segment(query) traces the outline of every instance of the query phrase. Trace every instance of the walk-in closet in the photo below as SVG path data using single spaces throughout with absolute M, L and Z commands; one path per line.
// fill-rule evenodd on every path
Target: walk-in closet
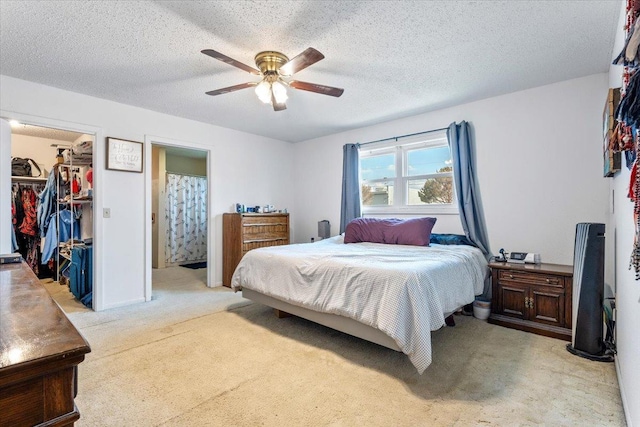
M 93 162 L 94 136 L 85 134 L 12 122 L 11 133 L 12 202 L 11 213 L 12 250 L 19 253 L 50 292 L 69 292 L 77 302 L 85 307 L 92 308 L 93 296 Z

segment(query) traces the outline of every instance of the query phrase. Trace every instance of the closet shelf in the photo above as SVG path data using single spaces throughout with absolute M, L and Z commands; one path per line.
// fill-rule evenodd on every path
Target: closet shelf
M 59 200 L 58 203 L 62 205 L 75 204 L 81 204 L 92 203 L 93 201 L 93 199 L 75 199 L 75 198 L 72 200 Z
M 37 177 L 17 176 L 11 176 L 12 182 L 39 182 L 46 183 L 47 179 L 48 178 L 41 177 Z
M 93 162 L 92 158 L 78 159 L 74 157 L 72 166 L 69 162 L 66 162 L 58 164 L 60 167 L 64 167 L 68 168 L 80 166 L 88 166 L 92 164 Z

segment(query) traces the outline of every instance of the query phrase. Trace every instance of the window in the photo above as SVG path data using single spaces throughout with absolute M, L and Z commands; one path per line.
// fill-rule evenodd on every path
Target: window
M 457 203 L 453 180 L 452 160 L 445 131 L 398 139 L 391 142 L 377 144 L 360 150 L 361 199 L 364 213 L 457 213 Z

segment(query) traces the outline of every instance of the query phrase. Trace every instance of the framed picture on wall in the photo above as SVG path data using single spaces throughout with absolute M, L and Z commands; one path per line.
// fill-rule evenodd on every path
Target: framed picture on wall
M 621 164 L 621 153 L 612 151 L 610 144 L 617 123 L 614 114 L 620 100 L 620 88 L 610 88 L 608 94 L 607 99 L 603 113 L 603 177 L 611 177 L 620 170 Z
M 107 137 L 107 148 L 106 157 L 107 161 L 106 168 L 112 170 L 142 173 L 143 169 L 143 143 L 115 138 Z

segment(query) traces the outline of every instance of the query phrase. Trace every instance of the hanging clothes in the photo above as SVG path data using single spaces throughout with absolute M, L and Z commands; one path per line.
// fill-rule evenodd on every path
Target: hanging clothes
M 42 190 L 41 184 L 27 183 L 18 183 L 13 185 L 12 190 L 12 203 L 11 207 L 12 219 L 12 249 L 22 255 L 28 265 L 38 277 L 42 277 L 41 272 L 48 277 L 50 272 L 48 268 L 41 269 L 40 258 L 40 244 L 41 240 L 37 223 L 37 214 L 38 192 Z
M 207 179 L 202 177 L 171 174 L 167 174 L 167 197 L 165 214 L 166 222 L 166 236 L 165 259 L 167 263 L 173 263 L 187 261 L 198 261 L 206 259 L 207 255 Z
M 37 219 L 41 237 L 42 236 L 46 236 L 48 230 L 49 222 L 51 218 L 51 214 L 56 211 L 56 202 L 58 195 L 58 188 L 56 176 L 58 172 L 56 168 L 53 168 L 48 178 L 45 186 L 39 197 L 39 203 L 37 211 Z
M 625 28 L 627 36 L 623 50 L 612 63 L 625 66 L 622 75 L 622 98 L 617 108 L 615 117 L 621 123 L 616 136 L 617 144 L 613 146 L 614 151 L 624 151 L 627 166 L 631 171 L 631 177 L 628 195 L 633 203 L 634 233 L 634 242 L 630 257 L 629 269 L 635 269 L 635 279 L 640 281 L 640 175 L 638 171 L 638 152 L 640 148 L 640 18 L 640 2 L 633 0 L 627 0 L 626 7 L 626 21 Z
M 71 261 L 69 269 L 69 287 L 72 294 L 86 306 L 91 308 L 92 304 L 93 273 L 92 256 L 93 252 L 91 246 L 75 246 L 71 253 Z
M 20 232 L 27 235 L 32 236 L 38 235 L 37 216 L 36 194 L 32 188 L 25 188 L 22 192 L 21 201 L 24 215 L 21 223 L 19 227 Z
M 80 240 L 80 224 L 71 209 L 64 209 L 58 213 L 59 217 L 60 218 L 56 219 L 56 213 L 51 214 L 48 223 L 47 233 L 45 239 L 45 244 L 42 253 L 42 258 L 43 262 L 47 262 L 53 257 L 58 245 L 58 242 L 67 242 L 71 237 L 71 230 L 73 227 L 73 239 Z M 58 241 L 57 224 L 59 221 L 60 227 L 59 239 Z

